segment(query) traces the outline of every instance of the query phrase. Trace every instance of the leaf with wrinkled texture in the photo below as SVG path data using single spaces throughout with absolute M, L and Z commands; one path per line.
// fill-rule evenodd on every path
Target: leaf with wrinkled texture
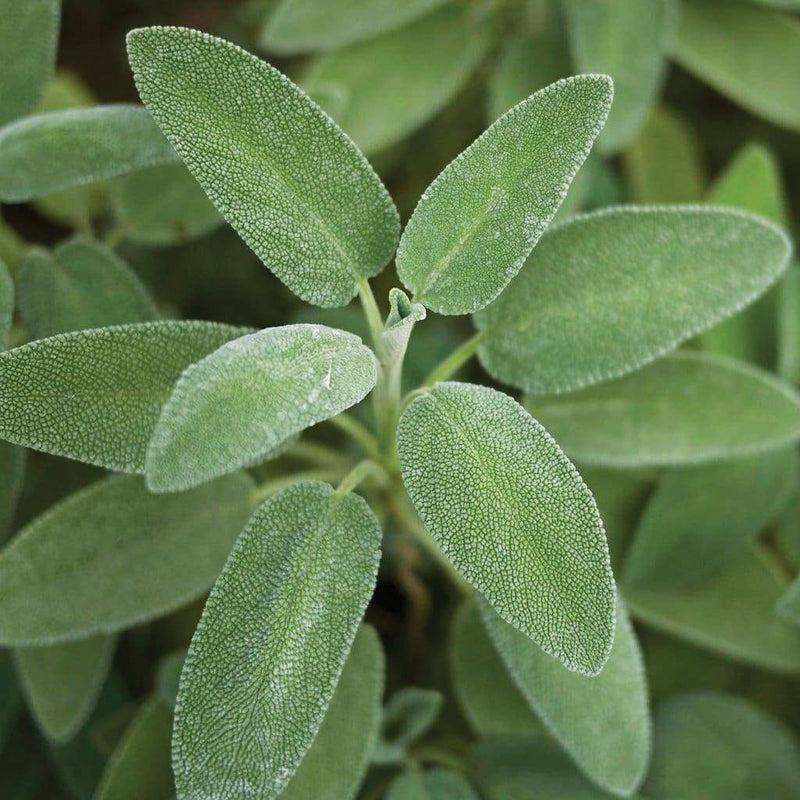
M 300 298 L 320 306 L 343 306 L 356 295 L 358 281 L 380 272 L 393 255 L 399 230 L 398 214 L 384 186 L 356 147 L 332 121 L 293 84 L 274 68 L 227 41 L 189 29 L 152 27 L 135 30 L 128 34 L 128 51 L 138 90 L 151 113 L 222 215 L 269 268 Z
M 763 293 L 786 268 L 792 248 L 785 234 L 770 222 L 742 212 L 698 206 L 634 207 L 621 206 L 573 218 L 545 235 L 510 288 L 475 319 L 484 336 L 478 351 L 482 365 L 495 378 L 536 394 L 568 392 L 625 375 L 662 356 L 687 339 L 737 311 Z
M 691 464 L 747 455 L 784 447 L 800 439 L 800 398 L 792 388 L 758 369 L 733 360 L 709 354 L 677 352 L 621 379 L 589 388 L 564 396 L 529 396 L 525 405 L 547 428 L 570 457 L 582 462 L 609 466 L 626 467 Z
M 614 591 L 608 551 L 600 518 L 593 498 L 577 472 L 547 432 L 510 397 L 489 388 L 461 383 L 441 383 L 412 402 L 398 423 L 397 442 L 403 480 L 417 511 L 444 553 L 468 581 L 497 609 L 501 616 L 574 671 L 597 674 L 608 657 L 613 636 Z
M 173 744 L 173 763 L 179 799 L 212 796 L 222 799 L 242 797 L 242 786 L 250 796 L 268 800 L 278 796 L 298 767 L 322 723 L 361 618 L 374 589 L 379 558 L 381 533 L 378 521 L 363 499 L 356 495 L 339 496 L 329 485 L 305 480 L 284 490 L 259 507 L 242 533 L 214 587 L 192 641 L 181 678 Z
M 390 786 L 386 796 L 386 800 L 479 800 L 478 796 L 467 781 L 461 774 L 450 769 L 439 767 L 425 772 L 413 771 L 406 771 L 397 776 Z
M 184 369 L 248 330 L 207 322 L 166 321 L 126 325 L 61 334 L 0 353 L 0 404 L 4 410 L 0 420 L 0 438 L 38 450 L 125 472 L 144 472 L 146 450 L 162 408 Z
M 520 269 L 563 200 L 568 187 L 590 149 L 608 114 L 614 90 L 608 76 L 584 75 L 561 80 L 537 92 L 510 110 L 444 169 L 423 194 L 401 238 L 397 254 L 398 274 L 405 285 L 415 293 L 415 300 L 442 314 L 464 314 L 479 310 L 496 297 Z
M 202 595 L 216 578 L 232 544 L 248 517 L 253 481 L 239 473 L 185 493 L 170 495 L 151 495 L 140 478 L 132 476 L 113 476 L 102 480 L 60 502 L 28 525 L 0 554 L 0 644 L 26 646 L 54 644 L 122 630 L 166 614 Z

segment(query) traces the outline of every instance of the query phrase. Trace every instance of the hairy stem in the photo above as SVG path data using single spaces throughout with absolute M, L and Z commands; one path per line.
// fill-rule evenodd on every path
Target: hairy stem
M 380 460 L 380 449 L 376 437 L 361 423 L 349 414 L 342 413 L 326 421 L 337 427 L 353 439 L 373 460 Z
M 485 331 L 479 331 L 467 340 L 435 367 L 428 375 L 423 382 L 423 386 L 429 387 L 440 381 L 444 381 L 451 377 L 454 373 L 474 355 L 479 344 L 485 335 Z
M 259 485 L 250 496 L 251 505 L 258 505 L 273 495 L 293 484 L 303 480 L 316 480 L 330 482 L 335 482 L 340 479 L 344 471 L 343 469 L 328 468 L 326 469 L 319 468 L 295 472 L 270 479 Z
M 377 479 L 381 483 L 385 483 L 387 478 L 386 473 L 380 465 L 370 459 L 364 459 L 355 466 L 341 481 L 336 491 L 338 495 L 343 496 L 348 494 L 355 490 L 358 486 L 370 477 Z

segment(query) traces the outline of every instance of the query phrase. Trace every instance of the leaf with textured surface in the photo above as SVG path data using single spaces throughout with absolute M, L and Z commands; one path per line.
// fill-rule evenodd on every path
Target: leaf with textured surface
M 233 541 L 248 517 L 253 481 L 239 473 L 183 494 L 153 495 L 147 492 L 142 479 L 131 476 L 112 476 L 94 484 L 59 503 L 26 527 L 0 554 L 0 642 L 4 645 L 34 646 L 64 642 L 122 630 L 167 613 L 202 595 L 218 575 Z
M 397 267 L 401 280 L 415 295 L 415 300 L 442 314 L 463 314 L 477 311 L 494 299 L 517 273 L 559 207 L 574 176 L 585 159 L 608 114 L 614 89 L 607 76 L 584 75 L 561 80 L 539 91 L 509 111 L 442 171 L 422 196 L 402 236 L 397 254 Z
M 479 797 L 464 777 L 459 773 L 449 769 L 439 767 L 425 772 L 407 770 L 396 777 L 390 786 L 386 796 L 386 800 L 479 800 Z
M 0 353 L 0 403 L 5 411 L 0 419 L 0 437 L 17 444 L 121 471 L 144 472 L 146 450 L 162 408 L 184 368 L 248 331 L 215 323 L 166 321 L 127 325 L 61 334 Z
M 564 396 L 528 397 L 525 405 L 547 428 L 569 456 L 581 462 L 620 467 L 690 464 L 747 455 L 787 446 L 800 439 L 800 398 L 790 386 L 755 368 L 721 356 L 680 352 L 659 360 L 639 371 L 616 381 L 595 386 Z
M 645 672 L 636 637 L 622 602 L 618 600 L 614 643 L 607 663 L 599 675 L 588 677 L 567 671 L 555 660 L 543 652 L 529 639 L 505 622 L 483 601 L 480 606 L 482 618 L 499 653 L 519 689 L 553 735 L 583 772 L 600 787 L 617 795 L 630 795 L 643 780 L 650 758 L 651 728 Z
M 152 28 L 137 29 L 128 35 L 128 51 L 140 95 L 158 123 L 223 216 L 270 269 L 300 298 L 320 306 L 342 306 L 356 295 L 358 280 L 377 274 L 393 256 L 399 230 L 399 218 L 387 191 L 359 151 L 335 124 L 291 82 L 274 68 L 226 41 L 186 28 Z
M 265 800 L 277 797 L 291 779 L 321 725 L 376 580 L 381 534 L 379 523 L 363 499 L 356 495 L 339 496 L 328 484 L 306 481 L 291 486 L 267 501 L 256 511 L 239 539 L 213 589 L 191 644 L 182 675 L 176 713 L 172 760 L 180 799 L 211 795 L 222 799 L 240 797 L 240 787 Z
M 59 742 L 69 740 L 80 728 L 91 713 L 109 669 L 116 641 L 116 636 L 100 636 L 58 645 L 16 649 L 15 654 L 18 676 L 32 714 L 43 733 L 50 739 Z
M 652 361 L 760 296 L 786 268 L 792 248 L 785 234 L 769 222 L 743 212 L 697 206 L 637 207 L 622 206 L 576 217 L 545 234 L 519 275 L 500 297 L 475 319 L 484 336 L 478 351 L 482 365 L 495 378 L 534 393 L 563 393 L 625 375 Z
M 613 636 L 614 590 L 607 544 L 594 500 L 576 470 L 546 431 L 514 399 L 489 388 L 461 383 L 441 383 L 413 401 L 398 423 L 397 442 L 403 480 L 417 511 L 446 556 L 507 620 L 571 669 L 593 675 L 600 671 L 608 656 Z

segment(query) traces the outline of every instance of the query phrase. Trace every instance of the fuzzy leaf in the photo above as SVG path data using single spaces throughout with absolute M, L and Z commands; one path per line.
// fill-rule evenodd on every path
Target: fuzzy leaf
M 159 315 L 153 301 L 136 275 L 111 249 L 100 243 L 79 236 L 59 246 L 51 255 L 41 250 L 32 250 L 24 262 L 18 277 L 18 300 L 20 313 L 26 332 L 31 339 L 40 339 L 66 332 L 127 323 L 145 322 L 157 319 Z
M 597 674 L 607 660 L 613 636 L 614 590 L 607 545 L 595 501 L 575 469 L 546 431 L 513 398 L 488 388 L 461 383 L 441 383 L 412 402 L 398 424 L 397 441 L 403 480 L 417 511 L 446 556 L 504 618 L 571 669 L 588 674 Z
M 4 262 L 0 259 L 0 351 L 6 347 L 8 335 L 11 327 L 14 311 L 14 284 L 7 268 Z
M 279 71 L 232 44 L 190 29 L 153 27 L 134 30 L 128 36 L 129 56 L 140 94 L 155 119 L 220 212 L 261 259 L 292 291 L 308 302 L 327 307 L 346 304 L 357 293 L 357 281 L 379 273 L 394 253 L 399 229 L 398 214 L 385 188 L 357 148 L 331 120 Z
M 356 495 L 340 496 L 327 484 L 305 481 L 289 487 L 263 504 L 249 521 L 213 589 L 189 650 L 179 689 L 173 747 L 173 763 L 179 800 L 211 795 L 222 800 L 241 797 L 241 787 L 248 786 L 248 794 L 267 800 L 277 797 L 292 777 L 320 727 L 376 580 L 381 535 L 379 523 L 363 499 Z
M 386 795 L 386 800 L 479 800 L 478 796 L 463 776 L 459 773 L 452 770 L 439 767 L 425 772 L 413 771 L 409 770 L 402 773 L 392 782 Z
M 184 372 L 163 409 L 147 452 L 146 471 L 149 488 L 156 491 L 172 491 L 184 489 L 264 459 L 293 435 L 358 403 L 375 386 L 378 365 L 371 350 L 354 335 L 317 325 L 294 325 L 267 329 L 229 342 Z
M 60 502 L 27 526 L 0 554 L 0 645 L 30 646 L 54 644 L 123 630 L 167 613 L 204 594 L 220 571 L 231 545 L 248 516 L 252 480 L 239 473 L 183 494 L 156 496 L 146 491 L 143 480 L 132 476 L 113 476 L 98 482 Z
M 786 268 L 792 247 L 784 233 L 769 222 L 742 212 L 696 206 L 652 207 L 619 207 L 576 217 L 547 233 L 507 292 L 475 318 L 484 338 L 478 351 L 483 367 L 495 378 L 534 393 L 564 393 L 624 375 L 652 361 L 700 331 L 735 312 L 764 292 Z
M 760 370 L 723 357 L 679 351 L 621 379 L 563 396 L 529 397 L 525 405 L 548 429 L 569 456 L 581 462 L 620 467 L 688 464 L 741 456 L 783 447 L 800 439 L 800 399 L 792 388 Z
M 442 171 L 421 198 L 403 234 L 397 254 L 397 267 L 401 280 L 415 295 L 415 300 L 442 314 L 463 314 L 477 311 L 496 297 L 520 269 L 566 195 L 567 188 L 584 161 L 607 116 L 613 93 L 612 83 L 607 76 L 585 75 L 561 80 L 537 92 L 505 114 Z
M 92 108 L 70 110 L 41 114 L 20 120 L 0 130 L 0 202 L 20 203 L 58 191 L 125 174 L 138 169 L 178 161 L 178 156 L 160 132 L 145 109 L 135 105 L 106 105 Z
M 144 472 L 146 450 L 162 408 L 183 370 L 222 345 L 248 331 L 214 323 L 165 321 L 121 326 L 62 334 L 22 346 L 0 354 L 0 406 L 4 407 L 0 423 L 0 437 L 17 444 L 125 472 Z
M 543 652 L 530 640 L 500 618 L 486 602 L 481 603 L 481 615 L 492 640 L 518 688 L 552 734 L 583 772 L 600 787 L 614 794 L 626 796 L 632 793 L 643 780 L 650 758 L 651 728 L 644 668 L 636 637 L 622 602 L 618 601 L 614 643 L 608 661 L 599 676 L 589 677 L 569 672 L 558 662 Z

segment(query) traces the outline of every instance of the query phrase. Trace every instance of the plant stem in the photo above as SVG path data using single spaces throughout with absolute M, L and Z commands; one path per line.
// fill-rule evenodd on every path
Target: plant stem
M 348 465 L 350 461 L 347 456 L 325 445 L 315 441 L 305 440 L 300 440 L 291 445 L 286 452 L 287 456 L 310 462 L 316 464 L 321 467 L 343 467 Z
M 339 479 L 343 473 L 342 469 L 329 468 L 325 469 L 318 468 L 300 471 L 268 480 L 258 486 L 251 495 L 251 505 L 258 505 L 276 493 L 301 480 L 315 480 L 333 482 Z
M 447 380 L 465 363 L 474 355 L 479 344 L 485 335 L 485 331 L 478 331 L 455 350 L 441 362 L 430 372 L 423 382 L 423 386 L 431 387 L 438 382 Z
M 369 282 L 366 278 L 362 278 L 358 284 L 359 297 L 362 307 L 364 313 L 368 323 L 373 345 L 378 352 L 381 346 L 381 336 L 383 328 L 383 320 Z
M 364 425 L 348 414 L 342 413 L 326 421 L 330 422 L 348 435 L 361 446 L 368 455 L 375 460 L 380 460 L 380 451 L 377 439 Z
M 344 496 L 352 492 L 364 481 L 370 477 L 375 477 L 381 482 L 385 482 L 387 477 L 385 471 L 375 462 L 370 459 L 364 459 L 355 466 L 341 481 L 336 491 L 337 495 Z

